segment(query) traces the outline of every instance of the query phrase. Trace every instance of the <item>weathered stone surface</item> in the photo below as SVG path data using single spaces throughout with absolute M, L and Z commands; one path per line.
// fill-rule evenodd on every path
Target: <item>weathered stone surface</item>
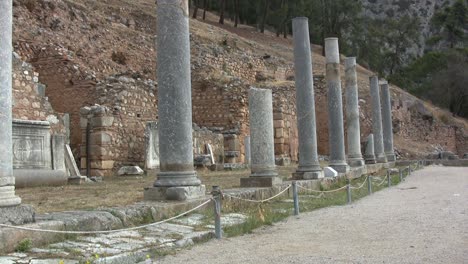
M 146 148 L 145 164 L 145 168 L 148 169 L 155 169 L 159 167 L 159 142 L 158 127 L 158 123 L 155 121 L 151 122 L 147 122 L 146 126 L 145 135 Z
M 328 109 L 329 113 L 328 117 L 329 133 L 329 142 L 330 158 L 329 165 L 339 172 L 344 173 L 349 172 L 349 167 L 346 161 L 345 150 L 343 117 L 342 94 L 340 72 L 340 59 L 338 43 L 338 38 L 325 38 L 326 71 L 326 78 L 328 90 Z
M 376 157 L 376 161 L 379 163 L 386 163 L 387 159 L 384 150 L 383 140 L 382 121 L 381 104 L 379 83 L 378 76 L 370 76 L 370 90 L 372 110 L 372 126 L 374 149 L 374 153 Z
M 374 139 L 373 134 L 370 134 L 367 138 L 366 144 L 365 157 L 365 163 L 368 164 L 374 164 L 376 163 L 376 159 L 374 149 Z
M 383 135 L 384 151 L 387 158 L 387 161 L 391 162 L 397 160 L 394 152 L 393 139 L 393 131 L 392 116 L 391 101 L 391 97 L 388 82 L 384 81 L 381 85 L 382 99 L 382 121 Z
M 241 178 L 240 185 L 242 187 L 272 187 L 276 185 L 280 185 L 282 182 L 281 178 L 277 177 L 263 177 L 255 176 L 257 177 Z
M 52 168 L 55 170 L 60 170 L 65 171 L 66 167 L 65 166 L 65 145 L 66 137 L 63 135 L 53 135 L 52 138 Z
M 193 157 L 191 80 L 190 57 L 189 22 L 188 11 L 188 0 L 159 0 L 157 11 L 157 34 L 162 37 L 157 37 L 157 64 L 159 121 L 158 125 L 159 133 L 160 167 L 161 172 L 157 174 L 157 179 L 153 186 L 157 187 L 188 186 L 200 186 L 201 183 L 194 170 Z
M 6 178 L 1 186 L 14 186 L 14 181 L 7 179 L 9 178 L 13 178 L 13 166 L 12 161 L 13 157 L 12 124 L 12 56 L 13 49 L 12 44 L 12 0 L 0 1 L 0 79 L 0 145 L 1 149 L 0 154 L 0 179 Z M 21 204 L 21 199 L 15 195 L 14 191 L 0 199 L 0 207 L 5 206 L 15 206 Z
M 325 167 L 324 170 L 325 177 L 331 177 L 333 178 L 338 176 L 338 173 L 334 168 L 330 167 Z
M 144 200 L 150 201 L 165 200 L 171 200 L 182 201 L 204 197 L 206 194 L 206 189 L 205 185 L 200 185 L 198 186 L 188 186 L 166 187 L 157 187 L 145 188 L 144 193 Z
M 349 57 L 345 59 L 346 90 L 346 114 L 347 132 L 348 154 L 347 156 L 349 165 L 353 167 L 359 167 L 364 165 L 364 161 L 362 157 L 361 151 L 360 136 L 360 128 L 359 111 L 357 78 L 356 67 L 356 57 Z
M 6 224 L 21 225 L 26 223 L 30 223 L 35 221 L 35 214 L 34 210 L 31 206 L 27 205 L 20 205 L 8 207 L 2 207 L 3 205 L 1 203 L 3 197 L 0 196 L 0 223 L 2 224 Z M 1 191 L 0 194 L 1 196 Z
M 316 123 L 315 102 L 313 76 L 312 61 L 308 23 L 308 19 L 303 17 L 293 19 L 294 55 L 295 72 L 296 94 L 297 122 L 298 127 L 299 165 L 294 177 L 298 179 L 305 178 L 304 173 L 312 172 L 315 174 L 320 174 L 322 170 L 318 160 Z
M 50 126 L 49 122 L 45 121 L 13 120 L 13 127 L 12 145 L 13 149 L 13 169 L 52 169 L 51 145 Z
M 138 166 L 124 166 L 119 169 L 118 174 L 119 176 L 134 175 L 143 175 L 144 173 L 144 171 Z

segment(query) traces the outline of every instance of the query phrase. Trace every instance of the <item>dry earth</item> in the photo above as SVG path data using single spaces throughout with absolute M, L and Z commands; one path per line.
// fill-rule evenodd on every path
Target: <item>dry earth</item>
M 402 184 L 367 197 L 349 206 L 327 208 L 304 214 L 297 218 L 291 217 L 286 221 L 271 227 L 263 228 L 253 234 L 219 241 L 212 241 L 176 255 L 164 258 L 154 263 L 269 263 L 442 263 L 468 263 L 468 168 L 442 167 L 429 167 L 415 173 Z

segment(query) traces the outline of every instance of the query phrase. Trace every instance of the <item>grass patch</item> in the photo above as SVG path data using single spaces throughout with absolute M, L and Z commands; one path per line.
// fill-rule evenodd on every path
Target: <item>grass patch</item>
M 28 238 L 26 238 L 19 242 L 19 243 L 15 249 L 16 252 L 28 252 L 32 247 L 32 240 Z

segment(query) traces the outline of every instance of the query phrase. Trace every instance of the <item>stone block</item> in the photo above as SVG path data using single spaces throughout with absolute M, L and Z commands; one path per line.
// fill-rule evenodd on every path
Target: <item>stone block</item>
M 52 149 L 52 159 L 53 169 L 56 170 L 65 170 L 65 143 L 66 137 L 63 135 L 52 135 L 52 143 L 51 141 Z
M 68 178 L 68 184 L 71 185 L 80 185 L 85 183 L 87 178 L 86 176 L 75 176 Z
M 250 177 L 248 178 L 241 178 L 240 185 L 240 186 L 244 188 L 247 187 L 255 187 L 259 188 L 264 187 L 272 187 L 278 185 L 280 185 L 282 182 L 281 178 L 277 177 Z
M 149 201 L 172 200 L 179 201 L 183 201 L 193 199 L 201 198 L 206 196 L 206 189 L 205 185 L 201 185 L 197 186 L 189 186 L 167 187 L 155 187 L 145 188 L 144 193 L 144 200 Z
M 110 116 L 99 116 L 97 117 L 92 117 L 91 120 L 91 124 L 93 128 L 100 127 L 108 127 L 112 126 L 114 119 L 114 117 Z
M 13 122 L 12 140 L 13 150 L 13 169 L 52 169 L 52 164 L 50 126 L 49 122 L 43 121 L 15 120 Z
M 90 135 L 90 140 L 91 144 L 100 145 L 107 144 L 111 144 L 112 142 L 112 137 L 109 133 L 102 131 L 97 131 L 99 132 L 95 132 Z
M 284 120 L 274 120 L 274 127 L 277 128 L 281 128 L 285 126 Z
M 293 179 L 298 180 L 306 180 L 319 179 L 324 178 L 324 172 L 322 171 L 310 171 L 306 172 L 294 172 L 292 175 Z
M 98 169 L 109 170 L 114 168 L 115 161 L 111 160 L 102 160 L 100 161 L 91 161 L 91 168 L 94 169 Z
M 15 206 L 9 207 L 0 207 L 0 224 L 7 224 L 20 225 L 30 223 L 35 221 L 35 214 L 34 210 L 32 206 L 22 204 L 22 205 Z
M 282 128 L 276 128 L 275 131 L 275 138 L 281 138 L 283 137 L 284 129 Z
M 143 175 L 144 173 L 144 171 L 138 166 L 124 166 L 119 169 L 118 174 L 120 176 L 126 176 L 139 175 Z
M 333 178 L 338 176 L 338 172 L 334 169 L 330 167 L 325 167 L 324 169 L 324 173 L 325 177 L 331 177 Z

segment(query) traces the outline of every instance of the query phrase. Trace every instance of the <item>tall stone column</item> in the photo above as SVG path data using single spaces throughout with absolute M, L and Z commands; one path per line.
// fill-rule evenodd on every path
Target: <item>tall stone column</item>
M 158 199 L 183 200 L 205 195 L 205 187 L 198 178 L 193 163 L 192 120 L 190 49 L 189 31 L 188 0 L 157 0 L 157 63 L 159 131 L 160 170 L 152 191 L 147 190 L 144 197 L 149 200 Z
M 328 100 L 329 122 L 329 144 L 330 158 L 329 165 L 338 172 L 345 173 L 349 171 L 349 167 L 346 161 L 345 152 L 344 136 L 343 117 L 342 94 L 340 74 L 340 58 L 338 42 L 338 38 L 326 38 L 325 41 L 326 69 L 326 78 L 328 90 Z
M 374 141 L 374 146 L 376 159 L 378 163 L 386 163 L 387 161 L 386 157 L 384 153 L 383 139 L 382 124 L 381 107 L 380 100 L 379 83 L 378 76 L 370 76 L 370 90 L 372 110 L 373 117 L 372 126 Z
M 274 150 L 274 137 L 273 116 L 272 91 L 268 89 L 263 89 L 251 88 L 249 91 L 249 112 L 251 163 L 251 174 L 249 178 L 241 178 L 241 187 L 270 187 L 281 183 L 281 179 L 279 178 L 276 170 Z
M 12 0 L 2 0 L 0 3 L 0 93 L 0 163 L 0 223 L 19 224 L 34 221 L 34 213 L 31 207 L 27 206 L 21 205 L 21 199 L 15 195 L 15 179 L 13 173 L 13 153 L 12 130 L 12 54 L 13 50 L 12 43 Z
M 375 164 L 376 162 L 376 160 L 374 152 L 374 139 L 373 134 L 369 134 L 368 138 L 367 136 L 365 155 L 365 163 L 368 164 Z
M 350 166 L 355 167 L 364 166 L 364 161 L 362 157 L 360 139 L 360 130 L 359 109 L 358 88 L 357 84 L 356 61 L 356 57 L 350 57 L 345 59 L 345 68 L 346 90 L 346 110 L 347 132 L 348 154 L 348 162 Z
M 14 206 L 21 204 L 21 199 L 15 195 L 15 179 L 13 175 L 13 163 L 12 140 L 12 51 L 12 0 L 2 0 L 0 3 L 0 35 L 2 36 L 0 39 L 0 128 L 0 143 L 2 151 L 0 151 L 0 206 Z
M 295 179 L 315 179 L 323 177 L 323 173 L 318 160 L 316 126 L 316 119 L 312 62 L 311 51 L 309 34 L 308 21 L 306 17 L 293 18 L 294 55 L 295 70 L 296 100 L 299 148 L 299 165 L 297 171 L 293 175 Z
M 393 139 L 392 111 L 391 106 L 391 97 L 389 89 L 388 82 L 384 81 L 381 85 L 382 99 L 382 117 L 383 133 L 384 151 L 387 158 L 387 161 L 391 162 L 397 160 L 394 152 Z

